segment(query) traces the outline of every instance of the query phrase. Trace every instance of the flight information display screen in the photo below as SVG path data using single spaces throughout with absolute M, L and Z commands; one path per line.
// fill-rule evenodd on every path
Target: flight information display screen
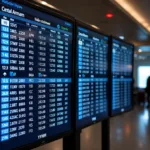
M 82 128 L 86 126 L 88 126 L 95 122 L 99 121 L 107 117 L 108 115 L 108 37 L 83 27 L 79 26 L 77 28 L 77 82 L 77 102 L 76 127 L 78 128 Z
M 122 112 L 123 112 L 131 110 L 132 106 L 132 99 L 133 81 L 133 57 L 134 49 L 133 45 L 125 43 L 125 42 L 116 39 L 112 39 L 112 102 L 111 107 L 112 105 L 111 111 L 112 115 L 116 115 Z
M 0 149 L 5 150 L 11 149 L 34 142 L 38 140 L 53 137 L 61 133 L 63 133 L 71 129 L 70 116 L 71 89 L 72 75 L 72 37 L 73 25 L 72 23 L 50 15 L 17 3 L 6 0 L 1 0 L 0 3 L 1 10 L 0 11 L 0 32 L 1 30 L 0 38 L 1 42 L 0 49 L 1 53 L 0 58 L 1 65 L 0 66 L 0 81 L 1 86 L 0 103 Z

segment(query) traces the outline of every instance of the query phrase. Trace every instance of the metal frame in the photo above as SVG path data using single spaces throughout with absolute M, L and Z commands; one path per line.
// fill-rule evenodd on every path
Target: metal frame
M 81 146 L 80 142 L 81 144 L 80 137 L 81 130 L 74 132 L 70 135 L 66 137 L 63 138 L 63 150 L 80 150 L 80 144 Z
M 118 40 L 118 41 L 132 46 L 133 47 L 132 62 L 132 79 L 135 79 L 133 77 L 134 59 L 134 45 L 126 41 L 120 39 L 114 36 L 110 36 L 109 44 L 110 46 L 110 54 L 109 59 L 110 63 L 109 66 L 110 64 L 109 69 L 110 67 L 109 72 L 109 77 L 110 75 L 109 80 L 110 78 L 109 85 L 109 91 L 111 91 L 109 98 L 109 105 L 110 103 L 109 108 L 109 115 L 110 117 L 114 117 L 122 114 L 122 115 L 126 113 L 127 112 L 128 112 L 132 111 L 134 107 L 133 96 L 133 91 L 134 87 L 133 83 L 134 81 L 132 80 L 132 88 L 131 95 L 132 99 L 131 104 L 131 108 L 128 109 L 123 112 L 118 113 L 114 114 L 112 112 L 112 41 L 113 39 Z
M 102 131 L 101 136 L 102 134 L 102 141 L 101 139 L 102 143 L 101 141 L 102 145 L 102 150 L 110 150 L 110 119 L 109 118 L 103 121 L 102 122 Z
M 63 12 L 56 10 L 53 9 L 46 6 L 43 6 L 34 1 L 35 2 L 28 0 L 13 0 L 13 2 L 15 2 L 21 5 L 23 5 L 29 7 L 33 9 L 37 9 L 35 10 L 40 11 L 49 15 L 52 16 L 56 17 L 60 19 L 63 19 L 70 22 L 71 24 L 72 22 L 73 28 L 73 32 L 72 37 L 73 35 L 72 44 L 72 78 L 73 80 L 74 68 L 73 70 L 74 63 L 73 65 L 74 61 L 73 59 L 74 57 L 74 37 L 75 31 L 74 33 L 75 25 L 75 19 L 72 17 L 68 15 Z M 71 123 L 71 129 L 65 132 L 58 134 L 55 136 L 50 136 L 40 140 L 38 140 L 34 142 L 23 145 L 16 148 L 13 148 L 13 150 L 25 150 L 38 147 L 53 141 L 56 140 L 57 140 L 65 136 L 67 136 L 71 134 L 72 132 L 72 120 Z M 71 108 L 71 112 L 72 110 L 72 103 L 73 99 L 71 99 L 70 102 Z M 74 86 L 72 82 L 71 96 L 73 92 L 73 88 Z M 71 121 L 72 119 L 72 115 L 70 115 L 71 117 Z

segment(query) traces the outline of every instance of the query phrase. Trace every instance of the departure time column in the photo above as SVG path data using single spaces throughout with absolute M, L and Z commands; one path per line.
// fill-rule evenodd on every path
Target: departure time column
M 46 90 L 48 85 L 47 84 L 47 67 L 48 65 L 46 63 L 47 58 L 46 56 L 47 52 L 46 51 L 48 47 L 48 42 L 47 35 L 48 37 L 47 29 L 42 27 L 38 27 L 40 28 L 38 32 L 38 44 L 37 42 L 38 48 L 38 59 L 37 66 L 38 64 L 37 73 L 37 77 L 38 75 L 37 81 L 38 85 L 37 86 L 37 96 L 38 102 L 37 106 L 38 120 L 38 131 L 40 131 L 42 133 L 43 130 L 46 130 L 48 122 L 48 116 L 46 115 L 47 111 L 47 107 L 48 103 L 47 101 L 49 92 L 48 94 L 46 91 L 48 90 Z

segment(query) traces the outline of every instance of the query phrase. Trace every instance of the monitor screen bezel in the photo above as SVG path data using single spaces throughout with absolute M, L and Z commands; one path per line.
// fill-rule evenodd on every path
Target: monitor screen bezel
M 109 46 L 110 50 L 109 49 L 110 53 L 110 56 L 109 61 L 110 59 L 109 68 L 110 68 L 109 71 L 110 71 L 109 74 L 109 91 L 111 91 L 109 98 L 109 116 L 112 117 L 118 116 L 124 114 L 133 110 L 134 108 L 133 94 L 134 86 L 134 76 L 133 72 L 134 66 L 134 52 L 135 48 L 133 44 L 130 43 L 119 38 L 114 36 L 110 36 L 109 42 L 110 48 Z M 131 90 L 132 88 L 131 95 L 132 98 L 131 103 L 131 108 L 128 109 L 123 112 L 117 113 L 114 114 L 112 110 L 112 49 L 113 39 L 126 44 L 131 46 L 133 47 L 132 51 L 133 49 L 132 60 L 132 76 L 131 74 L 132 78 L 132 86 Z
M 78 98 L 77 100 L 78 94 L 78 89 L 77 91 L 78 85 L 78 79 L 77 81 L 78 77 L 77 74 L 78 66 L 76 62 L 75 66 L 75 78 L 74 80 L 75 86 L 74 90 L 76 91 L 76 94 L 74 94 L 75 100 L 74 107 L 75 105 L 74 109 L 75 109 L 74 113 L 75 111 L 74 117 L 75 115 L 74 123 L 75 127 L 73 127 L 77 130 L 81 130 L 85 128 L 95 124 L 98 123 L 103 122 L 101 121 L 105 120 L 109 118 L 109 97 L 108 100 L 107 106 L 108 110 L 108 114 L 107 117 L 105 117 L 101 119 L 94 121 L 90 121 L 92 122 L 83 126 L 77 127 L 77 106 Z M 109 58 L 110 53 L 109 52 L 109 35 L 106 34 L 97 29 L 96 29 L 90 25 L 82 22 L 78 20 L 76 20 L 75 28 L 76 32 L 75 39 L 76 40 L 75 45 L 75 59 L 77 63 L 78 54 L 77 53 L 77 44 L 78 46 L 77 37 L 77 29 L 79 26 L 88 29 L 86 30 L 91 30 L 92 32 L 96 32 L 98 34 L 108 37 L 108 57 Z M 108 59 L 108 63 L 109 63 L 109 59 Z M 109 93 L 109 89 L 107 92 Z
M 44 5 L 44 6 L 34 1 L 32 2 L 28 0 L 24 0 L 22 1 L 18 0 L 14 0 L 14 2 L 25 6 L 30 8 L 35 9 L 38 11 L 41 11 L 42 13 L 46 13 L 46 14 L 57 18 L 60 19 L 67 21 L 71 23 L 73 27 L 72 38 L 72 67 L 71 74 L 72 78 L 71 89 L 71 96 L 73 92 L 73 71 L 74 55 L 74 42 L 75 26 L 75 21 L 74 17 L 71 16 L 64 13 L 64 12 L 53 9 Z M 68 136 L 73 132 L 72 123 L 72 115 L 69 116 L 71 116 L 71 121 L 70 119 L 71 124 L 71 128 L 67 131 L 61 133 L 54 136 L 49 136 L 45 138 L 39 140 L 33 141 L 35 142 L 25 144 L 12 149 L 13 150 L 23 150 L 35 148 L 49 143 L 53 141 L 57 140 L 64 137 L 64 136 Z M 71 111 L 70 113 L 72 114 L 72 103 L 73 99 L 71 99 L 70 102 Z

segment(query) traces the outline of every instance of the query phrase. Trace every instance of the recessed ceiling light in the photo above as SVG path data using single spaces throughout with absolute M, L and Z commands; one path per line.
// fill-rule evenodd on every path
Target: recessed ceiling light
M 124 40 L 126 38 L 123 36 L 119 36 L 120 39 Z
M 98 29 L 100 28 L 95 25 L 91 25 L 93 28 Z
M 48 3 L 44 1 L 42 1 L 40 2 L 44 5 L 47 5 Z

